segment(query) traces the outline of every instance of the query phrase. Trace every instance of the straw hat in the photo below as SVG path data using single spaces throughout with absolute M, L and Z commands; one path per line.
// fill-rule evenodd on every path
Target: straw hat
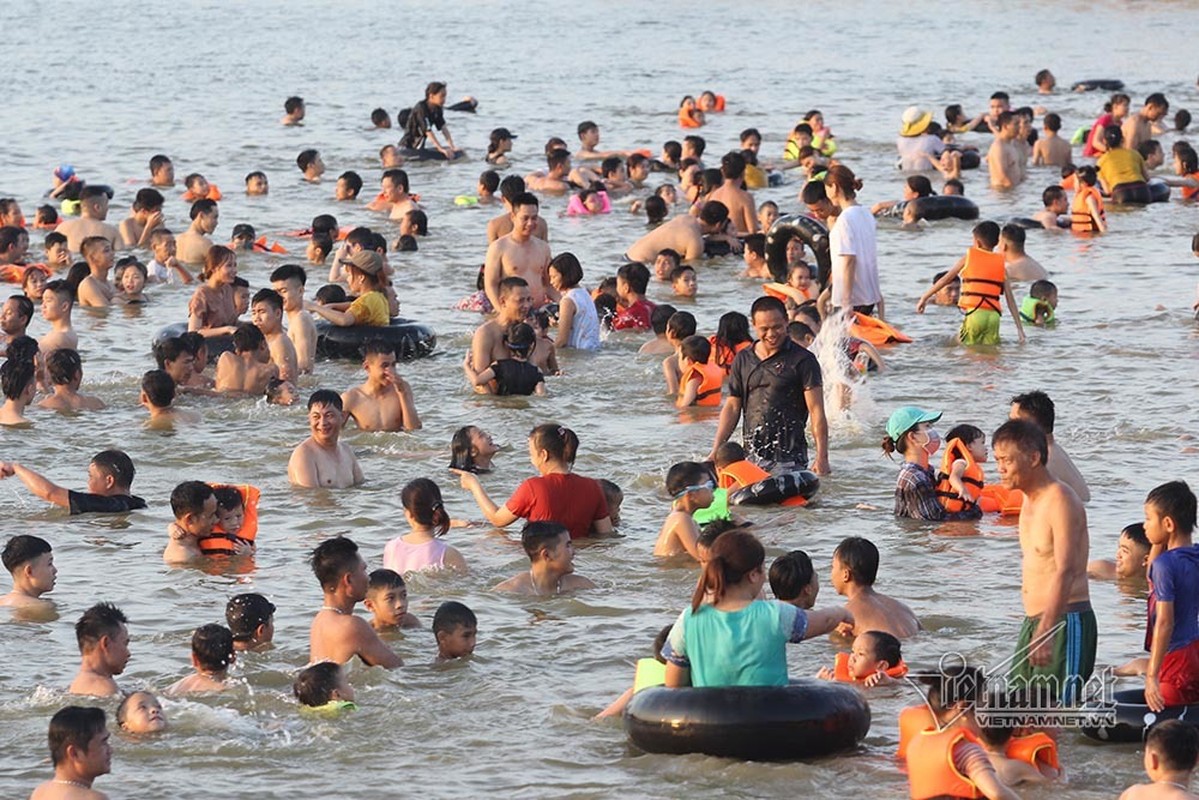
M 924 110 L 917 106 L 910 106 L 903 113 L 901 120 L 900 135 L 907 137 L 916 136 L 924 132 L 928 127 L 932 119 L 932 113 Z

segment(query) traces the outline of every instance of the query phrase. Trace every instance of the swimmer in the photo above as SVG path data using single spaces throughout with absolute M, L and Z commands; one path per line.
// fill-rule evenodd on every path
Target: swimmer
M 545 241 L 533 235 L 539 212 L 539 202 L 533 194 L 526 192 L 513 198 L 511 202 L 512 207 L 513 229 L 509 234 L 499 237 L 489 245 L 484 266 L 484 288 L 493 307 L 498 309 L 500 304 L 499 289 L 502 278 L 519 277 L 525 280 L 530 290 L 532 308 L 538 308 L 550 301 L 559 300 L 559 294 L 549 283 L 548 270 L 551 259 L 550 247 Z
M 421 624 L 418 618 L 407 610 L 409 605 L 408 590 L 402 575 L 391 569 L 375 569 L 370 573 L 368 587 L 364 605 L 367 610 L 373 614 L 371 625 L 378 632 L 391 630 L 419 628 Z
M 476 426 L 464 426 L 456 431 L 451 440 L 451 458 L 450 469 L 474 473 L 485 473 L 492 471 L 492 459 L 500 451 L 490 434 Z
M 81 657 L 81 667 L 67 690 L 71 694 L 99 697 L 109 697 L 122 693 L 114 678 L 124 671 L 130 657 L 129 643 L 130 639 L 125 615 L 113 604 L 101 601 L 85 611 L 75 625 L 75 633 Z
M 667 324 L 676 311 L 674 306 L 666 304 L 659 304 L 653 310 L 650 317 L 651 329 L 655 337 L 644 343 L 638 350 L 638 354 L 661 355 L 673 354 L 677 348 L 667 339 Z
M 403 169 L 389 169 L 382 174 L 380 195 L 367 207 L 375 210 L 384 211 L 393 220 L 400 220 L 409 212 L 420 207 L 415 196 L 410 193 L 410 184 L 408 174 Z
M 758 223 L 762 232 L 768 233 L 779 217 L 779 210 L 776 202 L 768 200 L 762 203 L 758 209 Z
M 54 608 L 53 601 L 41 597 L 54 590 L 57 574 L 51 544 L 38 536 L 19 534 L 12 536 L 6 541 L 1 558 L 4 566 L 12 577 L 12 591 L 0 597 L 0 607 L 29 610 L 45 610 Z
M 1055 313 L 1058 303 L 1058 291 L 1056 285 L 1047 280 L 1037 280 L 1030 286 L 1029 297 L 1025 298 L 1022 304 L 1020 313 L 1025 322 L 1038 327 L 1049 327 L 1054 325 L 1056 321 Z
M 151 188 L 143 188 L 137 192 L 131 208 L 130 216 L 123 221 L 118 228 L 122 246 L 127 249 L 148 247 L 153 231 L 164 226 L 164 220 L 162 210 L 165 200 L 161 193 Z
M 31 492 L 46 501 L 65 508 L 69 508 L 72 515 L 92 512 L 117 513 L 146 508 L 145 500 L 129 494 L 135 472 L 133 463 L 127 454 L 119 450 L 105 450 L 93 457 L 88 468 L 87 492 L 77 492 L 68 490 L 53 483 L 38 473 L 16 462 L 0 462 L 0 479 L 16 475 Z
M 679 387 L 682 377 L 682 371 L 679 361 L 679 351 L 683 341 L 696 333 L 697 327 L 695 317 L 690 312 L 680 311 L 671 315 L 666 324 L 665 335 L 666 340 L 670 347 L 669 355 L 662 361 L 662 368 L 668 395 L 674 396 L 678 394 Z
M 1012 397 L 1008 419 L 1023 419 L 1034 423 L 1045 433 L 1048 446 L 1048 456 L 1045 464 L 1054 479 L 1068 485 L 1085 505 L 1090 502 L 1091 494 L 1088 485 L 1068 454 L 1057 441 L 1054 435 L 1056 416 L 1055 405 L 1049 396 L 1041 391 L 1033 391 Z
M 1199 796 L 1189 790 L 1195 768 L 1199 758 L 1199 732 L 1188 722 L 1181 719 L 1171 719 L 1158 722 L 1149 727 L 1145 735 L 1143 765 L 1150 783 L 1131 786 L 1119 796 L 1119 800 L 1193 800 Z
M 1154 125 L 1164 117 L 1169 109 L 1169 104 L 1163 93 L 1153 93 L 1147 97 L 1141 110 L 1128 115 L 1121 126 L 1124 142 L 1124 146 L 1132 150 L 1136 150 L 1140 144 L 1151 139 Z
M 36 303 L 41 301 L 45 287 L 49 280 L 49 276 L 46 270 L 29 264 L 22 277 L 22 290 L 26 297 Z M 65 250 L 65 239 L 62 246 Z
M 88 268 L 88 273 L 76 287 L 76 295 L 80 305 L 86 307 L 107 307 L 111 304 L 116 294 L 116 290 L 109 280 L 109 274 L 114 264 L 114 251 L 110 241 L 102 237 L 88 237 L 81 243 L 81 254 Z
M 296 126 L 300 124 L 305 117 L 306 111 L 305 103 L 302 97 L 292 96 L 286 99 L 284 105 L 285 115 L 280 121 L 283 126 Z
M 352 448 L 338 441 L 345 419 L 341 397 L 331 390 L 318 390 L 309 397 L 307 405 L 311 435 L 294 449 L 288 464 L 288 480 L 293 485 L 306 488 L 347 488 L 363 483 L 364 477 Z
M 530 569 L 504 581 L 494 587 L 494 591 L 533 596 L 553 596 L 578 590 L 596 588 L 596 584 L 586 577 L 574 574 L 574 548 L 569 530 L 556 521 L 527 522 L 522 531 L 521 543 L 530 561 Z
M 276 290 L 263 288 L 253 296 L 251 308 L 251 321 L 262 333 L 267 343 L 271 361 L 276 368 L 280 380 L 296 383 L 299 376 L 296 348 L 283 329 L 284 299 Z
M 338 177 L 335 188 L 334 199 L 339 202 L 345 202 L 357 200 L 363 185 L 362 177 L 356 172 L 352 171 L 348 171 L 343 173 Z
M 673 625 L 667 625 L 658 632 L 651 649 L 652 658 L 643 658 L 637 660 L 634 685 L 623 693 L 606 708 L 595 716 L 593 720 L 622 716 L 629 702 L 637 691 L 654 686 L 664 685 L 664 666 L 666 662 L 661 652 Z
M 1000 781 L 1009 788 L 1025 784 L 1039 784 L 1058 777 L 1059 769 L 1048 762 L 1057 763 L 1057 746 L 1045 733 L 1039 736 L 1049 740 L 1043 749 L 1038 748 L 1032 756 L 1033 763 L 1020 757 L 1010 757 L 1007 752 L 1017 743 L 1014 735 L 1018 730 L 1003 719 L 1004 712 L 1010 710 L 1018 712 L 1026 702 L 1015 692 L 1008 695 L 993 695 L 987 698 L 985 705 L 989 717 L 986 721 L 976 718 L 979 740 Z
M 1043 166 L 1062 167 L 1072 162 L 1071 144 L 1060 136 L 1061 122 L 1060 116 L 1055 113 L 1047 113 L 1043 121 L 1043 136 L 1038 138 L 1033 147 L 1032 156 L 1034 166 Z
M 666 222 L 648 233 L 627 249 L 626 256 L 630 261 L 651 262 L 663 249 L 670 249 L 680 253 L 683 262 L 693 262 L 704 256 L 705 236 L 722 238 L 728 218 L 728 208 L 719 201 L 705 203 L 698 217 L 682 214 Z M 740 252 L 739 244 L 732 252 Z
M 877 631 L 889 634 L 899 639 L 912 637 L 923 628 L 916 615 L 902 602 L 877 592 L 873 589 L 878 569 L 879 555 L 877 547 L 869 540 L 859 537 L 850 537 L 842 540 L 833 553 L 831 583 L 837 593 L 846 597 L 846 608 L 855 621 L 851 626 L 837 631 L 844 635 L 859 635 L 868 631 Z
M 1023 227 L 1013 224 L 1007 224 L 1002 228 L 1000 238 L 1000 251 L 1003 255 L 1005 264 L 1005 273 L 1009 281 L 1032 282 L 1046 280 L 1049 274 L 1040 263 L 1026 254 L 1025 250 L 1026 232 Z
M 187 231 L 176 238 L 176 256 L 179 262 L 188 265 L 203 264 L 207 253 L 215 245 L 210 237 L 219 224 L 219 209 L 215 201 L 204 199 L 193 203 L 189 212 L 191 223 Z
M 574 157 L 581 161 L 602 161 L 607 158 L 614 157 L 627 158 L 632 151 L 600 151 L 596 149 L 600 140 L 600 133 L 599 126 L 594 122 L 589 120 L 579 123 L 577 132 L 581 147 Z
M 50 722 L 48 738 L 51 762 L 54 768 L 54 778 L 39 785 L 30 796 L 30 800 L 108 800 L 108 795 L 91 788 L 97 778 L 111 771 L 112 750 L 104 709 L 71 705 L 56 711 Z
M 438 663 L 465 658 L 473 654 L 476 646 L 478 626 L 477 617 L 471 609 L 460 602 L 448 601 L 440 605 L 434 615 L 432 628 L 438 647 L 438 654 L 436 659 Z
M 683 265 L 674 269 L 669 276 L 672 289 L 674 296 L 693 299 L 697 296 L 697 284 L 696 271 L 689 265 Z
M 111 188 L 99 185 L 87 184 L 82 188 L 79 198 L 81 216 L 67 219 L 55 230 L 67 237 L 68 248 L 73 252 L 80 252 L 81 245 L 86 238 L 97 237 L 107 240 L 110 246 L 115 248 L 120 239 L 119 229 L 106 221 L 113 192 Z
M 536 346 L 536 335 L 532 327 L 522 322 L 511 324 L 504 332 L 503 342 L 508 352 L 507 358 L 495 360 L 486 368 L 473 375 L 475 390 L 500 395 L 546 395 L 544 377 L 540 369 L 528 360 Z
M 1065 190 L 1056 185 L 1051 185 L 1044 190 L 1042 194 L 1043 209 L 1035 214 L 1033 218 L 1041 223 L 1044 228 L 1050 230 L 1059 230 L 1069 227 L 1067 216 L 1065 227 L 1061 224 L 1064 215 L 1070 214 L 1070 202 Z
M 185 177 L 184 182 L 186 190 L 182 196 L 183 200 L 191 202 L 202 199 L 210 199 L 218 202 L 223 198 L 219 188 L 212 184 L 200 173 L 191 173 Z
M 380 107 L 372 110 L 370 117 L 372 126 L 376 129 L 391 129 L 392 125 L 391 117 L 385 108 Z
M 306 281 L 306 273 L 301 267 L 294 265 L 283 265 L 270 274 L 271 285 L 282 298 L 284 311 L 287 316 L 287 335 L 294 347 L 299 374 L 312 374 L 314 365 L 317 335 L 314 323 L 310 314 L 305 311 L 304 292 Z
M 551 346 L 555 352 L 558 347 L 572 348 L 591 351 L 598 350 L 601 345 L 599 323 L 594 304 L 586 290 L 580 286 L 584 273 L 576 255 L 565 251 L 552 259 L 548 268 L 548 275 L 551 287 L 559 293 L 558 334 L 555 341 Z
M 145 265 L 136 260 L 126 261 L 122 258 L 123 263 L 118 265 L 116 275 L 116 283 L 120 290 L 115 299 L 127 305 L 137 305 L 145 303 L 148 299 L 143 292 L 148 276 L 148 271 Z
M 244 179 L 247 196 L 263 196 L 269 194 L 269 184 L 268 179 L 265 173 L 261 171 L 254 171 L 247 174 Z
M 722 383 L 726 373 L 722 367 L 711 358 L 713 349 L 712 343 L 705 337 L 692 335 L 685 338 L 678 347 L 678 359 L 681 375 L 675 405 L 678 409 L 694 406 L 719 407 Z
M 384 170 L 394 169 L 404 165 L 405 159 L 400 155 L 396 145 L 387 144 L 380 148 L 379 155 L 381 165 Z
M 364 664 L 392 669 L 403 666 L 403 661 L 381 639 L 370 623 L 353 613 L 355 605 L 366 598 L 369 586 L 366 564 L 360 555 L 357 544 L 342 535 L 318 544 L 311 554 L 310 563 L 323 592 L 324 603 L 314 618 L 310 630 L 309 662 L 331 661 L 340 666 L 357 656 Z
M 238 652 L 262 650 L 272 643 L 274 632 L 274 617 L 276 606 L 259 593 L 246 593 L 233 596 L 226 605 L 226 622 L 233 636 L 234 650 Z
M 421 429 L 422 423 L 416 409 L 410 384 L 396 373 L 396 359 L 394 347 L 390 344 L 374 338 L 363 346 L 363 365 L 367 378 L 363 384 L 346 391 L 341 396 L 347 420 L 353 419 L 361 431 L 411 431 Z
M 812 609 L 819 593 L 819 579 L 809 556 L 803 550 L 794 550 L 776 558 L 772 563 L 768 572 L 768 581 L 775 598 L 804 610 Z
M 153 187 L 173 187 L 175 183 L 175 175 L 173 162 L 169 157 L 163 154 L 157 154 L 149 160 L 150 182 Z
M 1002 111 L 995 120 L 996 135 L 986 157 L 989 169 L 991 187 L 999 189 L 1010 189 L 1022 183 L 1025 177 L 1025 158 L 1016 140 L 1020 123 L 1019 118 L 1012 111 Z
M 476 187 L 477 195 L 477 205 L 491 205 L 497 202 L 498 199 L 496 195 L 500 185 L 500 177 L 498 172 L 494 170 L 485 170 L 480 176 Z
M 1093 579 L 1106 580 L 1144 584 L 1146 580 L 1151 544 L 1146 536 L 1143 523 L 1134 523 L 1123 528 L 1119 537 L 1115 560 L 1099 559 L 1090 561 L 1087 568 L 1088 576 Z
M 892 683 L 897 679 L 894 673 L 907 672 L 901 656 L 901 643 L 896 637 L 888 633 L 871 630 L 865 630 L 854 638 L 846 662 L 848 680 L 865 688 Z M 837 676 L 836 665 L 832 668 L 822 667 L 815 677 L 824 680 L 847 680 Z M 842 654 L 837 655 L 838 662 L 842 658 Z
M 746 269 L 739 275 L 756 280 L 770 280 L 772 275 L 767 262 L 765 251 L 766 237 L 760 233 L 755 233 L 744 237 L 744 249 L 742 254 Z
M 296 159 L 297 166 L 301 172 L 304 181 L 311 183 L 319 183 L 326 170 L 325 165 L 318 151 L 314 149 L 305 149 L 299 153 Z
M 202 559 L 203 555 L 198 542 L 211 534 L 217 520 L 218 503 L 214 491 L 210 485 L 199 481 L 185 481 L 175 486 L 170 498 L 174 521 L 167 526 L 168 543 L 163 553 L 163 561 L 172 565 L 184 564 Z
M 506 154 L 512 151 L 513 141 L 517 137 L 506 128 L 496 128 L 491 131 L 489 143 L 485 159 L 487 163 L 501 167 L 506 167 L 510 164 Z
M 3 391 L 4 401 L 0 409 L 0 426 L 9 427 L 31 427 L 33 422 L 24 416 L 25 410 L 32 401 L 37 391 L 37 375 L 34 363 L 11 357 L 0 366 L 0 385 Z
M 662 525 L 653 552 L 656 557 L 672 557 L 686 554 L 700 562 L 700 557 L 697 545 L 700 532 L 693 515 L 696 510 L 709 507 L 712 503 L 715 484 L 708 468 L 697 462 L 679 462 L 669 469 L 666 478 L 666 488 L 672 502 L 672 510 Z
M 300 671 L 293 685 L 293 694 L 301 706 L 319 711 L 328 711 L 335 712 L 356 710 L 354 691 L 348 681 L 345 670 L 341 665 L 328 661 L 321 661 L 305 668 Z
M 413 208 L 403 215 L 400 219 L 399 231 L 401 239 L 407 237 L 428 236 L 428 218 L 426 213 L 422 210 L 418 208 Z M 397 246 L 397 250 L 402 249 Z
M 82 363 L 78 353 L 72 348 L 60 348 L 49 352 L 46 361 L 46 370 L 54 391 L 38 403 L 39 408 L 63 412 L 95 411 L 105 409 L 105 403 L 97 397 L 81 394 L 79 390 L 83 376 Z
M 196 673 L 182 678 L 167 689 L 165 693 L 171 696 L 218 693 L 232 688 L 227 675 L 229 667 L 236 661 L 232 632 L 226 627 L 216 624 L 207 624 L 195 629 L 191 641 L 191 664 Z
M 148 280 L 155 283 L 173 283 L 177 281 L 186 284 L 192 283 L 194 279 L 190 272 L 182 266 L 176 257 L 176 241 L 172 232 L 163 228 L 159 228 L 153 231 L 150 241 L 150 247 L 153 257 L 147 266 Z
M 17 294 L 9 297 L 0 308 L 0 353 L 4 353 L 14 340 L 21 338 L 26 338 L 27 328 L 32 318 L 33 312 L 33 302 L 22 294 Z
M 261 330 L 252 323 L 240 323 L 233 333 L 233 352 L 223 352 L 218 359 L 215 380 L 215 389 L 218 393 L 242 397 L 246 396 L 253 397 L 264 395 L 269 381 L 273 378 L 279 378 L 279 369 L 271 360 L 271 353 Z
M 651 328 L 650 319 L 655 304 L 646 299 L 649 277 L 648 269 L 642 263 L 630 262 L 622 265 L 617 271 L 616 286 L 618 301 L 617 314 L 611 325 L 614 330 L 627 330 L 646 331 Z
M 134 691 L 123 698 L 117 709 L 116 716 L 119 727 L 124 733 L 138 735 L 162 732 L 168 728 L 168 722 L 159 700 L 150 691 Z
M 487 227 L 487 237 L 489 244 L 513 231 L 515 227 L 515 213 L 513 201 L 526 192 L 526 181 L 518 175 L 510 175 L 503 178 L 499 185 L 501 199 L 505 209 L 504 213 L 490 220 Z M 548 241 L 548 226 L 544 217 L 539 214 L 536 219 L 533 235 L 544 241 Z
M 504 277 L 499 283 L 497 314 L 495 318 L 485 321 L 473 334 L 470 352 L 463 365 L 467 378 L 471 385 L 475 385 L 476 364 L 484 367 L 508 356 L 508 350 L 504 342 L 505 333 L 509 327 L 528 318 L 532 305 L 531 295 L 528 282 L 522 277 Z

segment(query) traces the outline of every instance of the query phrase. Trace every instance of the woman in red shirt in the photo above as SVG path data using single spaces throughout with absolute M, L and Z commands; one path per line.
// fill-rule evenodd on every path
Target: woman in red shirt
M 525 480 L 504 504 L 497 507 L 482 487 L 476 474 L 460 470 L 452 470 L 460 476 L 462 487 L 470 491 L 489 522 L 497 527 L 505 527 L 518 519 L 525 519 L 530 522 L 555 521 L 569 528 L 572 539 L 611 534 L 614 530 L 604 494 L 598 481 L 571 473 L 579 441 L 574 432 L 555 423 L 548 423 L 534 428 L 529 437 L 529 458 L 540 475 Z

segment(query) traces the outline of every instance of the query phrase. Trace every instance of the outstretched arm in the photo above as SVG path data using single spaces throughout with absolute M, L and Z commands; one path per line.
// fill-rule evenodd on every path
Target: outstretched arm
M 57 485 L 38 473 L 16 462 L 0 463 L 0 478 L 16 475 L 31 492 L 42 499 L 55 505 L 67 508 L 69 507 L 69 491 L 65 488 Z

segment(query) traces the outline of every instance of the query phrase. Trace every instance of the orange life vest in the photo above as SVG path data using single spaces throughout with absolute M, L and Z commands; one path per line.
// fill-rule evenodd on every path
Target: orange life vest
M 197 201 L 201 199 L 208 199 L 217 202 L 221 201 L 223 197 L 222 193 L 215 184 L 209 183 L 209 189 L 206 195 L 202 197 L 195 194 L 189 190 L 182 195 L 182 199 L 186 201 Z
M 777 288 L 784 284 L 770 283 L 762 285 L 763 292 L 767 295 L 783 301 L 785 303 L 789 301 L 796 302 L 803 302 L 814 299 L 815 294 L 811 286 L 806 290 L 801 290 L 788 286 L 787 288 L 792 292 L 796 292 L 804 296 L 804 301 L 797 301 L 794 296 Z
M 1005 752 L 1006 757 L 1015 760 L 1024 762 L 1038 768 L 1043 765 L 1060 771 L 1056 741 L 1042 731 L 1023 736 L 1010 739 Z
M 266 252 L 280 254 L 286 254 L 287 250 L 282 245 L 277 242 L 270 242 L 269 244 L 265 235 L 255 240 L 252 246 L 253 250 L 260 252 Z
M 853 312 L 853 319 L 849 330 L 850 336 L 866 341 L 873 345 L 882 345 L 896 343 L 909 343 L 914 340 L 878 318 L 858 312 Z
M 1184 200 L 1190 200 L 1199 197 L 1199 188 L 1195 187 L 1181 186 L 1181 195 Z M 1199 182 L 1199 172 L 1196 172 L 1183 176 Z
M 63 221 L 60 219 L 56 219 L 53 221 L 35 221 L 34 226 L 35 229 L 44 230 L 54 230 Z
M 752 345 L 750 341 L 739 342 L 731 347 L 722 341 L 718 341 L 717 337 L 713 335 L 708 338 L 711 347 L 709 363 L 713 363 L 721 367 L 727 375 L 731 369 L 732 361 L 739 352 Z
M 959 309 L 968 315 L 979 309 L 990 310 L 1001 313 L 1000 298 L 1004 295 L 1005 275 L 1005 262 L 1002 254 L 971 247 L 967 254 L 965 264 L 959 275 L 961 282 Z
M 1099 220 L 1105 220 L 1105 213 L 1101 193 L 1095 188 L 1081 183 L 1073 199 L 1071 207 L 1071 230 L 1077 232 L 1094 232 L 1099 230 L 1098 221 L 1094 218 L 1087 202 L 1090 197 L 1094 197 L 1099 213 Z
M 42 271 L 49 277 L 52 271 L 45 263 L 24 264 L 18 264 L 0 265 L 0 282 L 9 282 L 19 284 L 23 283 L 25 274 L 29 269 L 37 269 Z
M 238 542 L 253 543 L 256 539 L 258 524 L 258 507 L 261 491 L 256 487 L 248 485 L 226 486 L 214 484 L 212 488 L 234 488 L 241 494 L 244 508 L 243 524 L 238 532 L 226 532 L 217 524 L 210 535 L 199 540 L 200 550 L 207 555 L 233 555 Z
M 749 486 L 771 477 L 770 473 L 748 460 L 736 461 L 717 471 L 718 487 L 732 491 Z M 807 505 L 807 499 L 801 496 L 796 496 L 784 499 L 780 505 L 788 507 L 798 507 Z
M 905 707 L 900 713 L 898 718 L 899 728 L 899 742 L 897 756 L 901 760 L 906 758 L 907 748 L 914 737 L 921 732 L 931 729 L 935 730 L 937 726 L 936 720 L 928 706 L 923 704 L 921 705 Z
M 947 443 L 941 464 L 936 491 L 938 500 L 948 513 L 955 513 L 963 511 L 977 504 L 983 490 L 985 477 L 982 467 L 976 462 L 963 442 L 957 437 Z M 965 460 L 967 465 L 962 477 L 969 499 L 964 501 L 950 484 L 949 478 L 954 462 L 959 459 Z
M 906 755 L 911 800 L 924 800 L 941 797 L 964 798 L 979 798 L 983 797 L 977 786 L 955 768 L 953 761 L 953 749 L 960 741 L 979 742 L 975 736 L 963 728 L 953 726 L 940 730 L 927 730 L 917 733 L 909 743 Z
M 682 128 L 698 128 L 703 125 L 702 116 L 702 112 L 697 109 L 688 109 L 684 107 L 680 107 L 678 111 L 678 119 L 679 123 Z
M 983 487 L 978 502 L 980 509 L 987 513 L 998 513 L 1002 516 L 1019 516 L 1024 500 L 1024 493 L 1019 490 L 1008 489 L 1000 484 L 988 484 Z
M 862 679 L 855 678 L 850 674 L 848 662 L 850 653 L 840 652 L 835 655 L 834 670 L 834 680 L 844 682 L 862 682 Z M 908 668 L 905 662 L 901 660 L 897 665 L 884 670 L 885 674 L 893 678 L 897 678 L 905 676 L 908 672 Z
M 1077 191 L 1078 185 L 1077 173 L 1071 173 L 1070 175 L 1062 179 L 1059 184 L 1061 188 L 1071 191 Z
M 693 364 L 683 374 L 680 381 L 680 394 L 684 393 L 686 385 L 697 376 L 700 382 L 694 405 L 710 407 L 720 406 L 721 402 L 721 390 L 725 375 L 724 370 L 718 365 L 710 362 L 702 364 Z

